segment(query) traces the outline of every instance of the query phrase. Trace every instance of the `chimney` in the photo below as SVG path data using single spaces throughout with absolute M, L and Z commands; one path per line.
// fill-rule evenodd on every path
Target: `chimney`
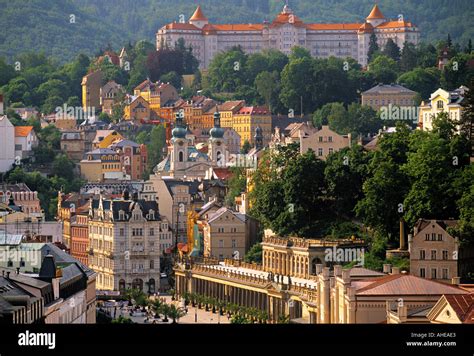
M 342 266 L 340 265 L 335 265 L 334 268 L 334 274 L 337 278 L 338 277 L 342 275 Z
M 453 285 L 459 285 L 460 283 L 460 277 L 453 277 L 451 283 Z
M 401 274 L 400 273 L 400 268 L 398 267 L 392 267 L 392 273 L 390 274 L 395 275 Z
M 350 283 L 351 281 L 350 272 L 351 274 L 351 269 L 344 269 L 346 270 L 342 270 L 342 278 L 344 283 Z
M 402 217 L 400 220 L 400 247 L 399 249 L 404 251 L 405 249 L 406 251 L 405 233 L 405 225 L 404 220 Z
M 383 273 L 389 274 L 391 270 L 391 264 L 383 264 Z

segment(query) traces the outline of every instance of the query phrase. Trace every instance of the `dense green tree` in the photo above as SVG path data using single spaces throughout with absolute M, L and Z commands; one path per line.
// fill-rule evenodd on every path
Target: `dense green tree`
M 383 51 L 382 52 L 383 54 L 392 59 L 395 61 L 399 61 L 400 59 L 400 49 L 397 44 L 392 40 L 394 39 L 389 38 L 386 43 Z
M 396 61 L 389 57 L 384 55 L 379 55 L 370 62 L 369 67 L 369 71 L 373 76 L 376 82 L 385 84 L 389 84 L 395 82 L 397 75 L 397 65 Z
M 166 143 L 166 134 L 165 129 L 163 125 L 155 125 L 151 131 L 150 136 L 150 142 L 147 146 L 148 158 L 148 171 L 151 172 L 154 167 L 159 163 L 162 158 L 163 154 L 163 149 Z
M 377 39 L 375 33 L 372 33 L 369 40 L 368 59 L 369 64 L 375 57 L 375 56 L 379 51 L 379 47 L 377 41 Z
M 411 71 L 405 73 L 399 76 L 397 82 L 402 85 L 414 91 L 418 92 L 423 100 L 427 100 L 430 96 L 440 85 L 440 71 L 436 68 L 425 68 L 425 69 L 418 67 Z
M 362 185 L 368 173 L 367 165 L 371 155 L 366 154 L 361 146 L 355 145 L 350 148 L 345 148 L 330 155 L 326 158 L 325 179 L 327 186 L 327 196 L 331 199 L 331 203 L 335 212 L 341 215 L 345 215 L 350 214 L 351 218 L 355 215 L 354 210 L 356 203 L 363 198 Z
M 74 163 L 64 154 L 60 154 L 55 157 L 55 158 L 52 165 L 52 174 L 64 178 L 64 179 L 72 181 L 74 177 Z
M 402 72 L 405 72 L 413 70 L 417 65 L 418 61 L 417 54 L 417 49 L 414 44 L 408 42 L 404 42 L 403 48 L 401 52 L 399 65 Z
M 165 83 L 169 83 L 174 86 L 177 90 L 180 90 L 181 86 L 181 80 L 182 80 L 181 76 L 177 73 L 173 71 L 165 74 L 164 74 L 160 77 L 160 81 L 164 82 Z
M 262 247 L 261 243 L 256 243 L 251 247 L 245 255 L 244 260 L 245 262 L 250 263 L 256 263 L 261 264 L 262 262 Z

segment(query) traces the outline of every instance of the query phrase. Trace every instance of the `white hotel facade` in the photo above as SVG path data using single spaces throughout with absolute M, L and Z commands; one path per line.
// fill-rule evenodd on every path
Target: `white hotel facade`
M 388 39 L 392 39 L 402 49 L 406 41 L 418 45 L 420 34 L 418 28 L 413 24 L 400 17 L 393 21 L 385 18 L 376 4 L 364 23 L 330 24 L 306 24 L 294 14 L 286 4 L 281 13 L 271 22 L 266 21 L 261 24 L 211 24 L 205 16 L 199 5 L 188 22 L 177 22 L 166 25 L 159 29 L 156 35 L 156 48 L 173 47 L 179 38 L 184 38 L 186 45 L 193 47 L 193 53 L 200 62 L 201 69 L 206 69 L 216 54 L 230 49 L 235 46 L 240 46 L 247 53 L 255 53 L 267 49 L 276 49 L 286 54 L 290 53 L 292 47 L 300 46 L 309 50 L 314 57 L 327 58 L 331 56 L 343 58 L 351 57 L 358 61 L 362 66 L 367 66 L 367 56 L 371 34 L 375 33 L 379 47 L 383 48 Z

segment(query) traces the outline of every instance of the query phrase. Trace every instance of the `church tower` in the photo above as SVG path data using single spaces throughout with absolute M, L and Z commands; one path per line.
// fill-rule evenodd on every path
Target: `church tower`
M 263 135 L 262 128 L 259 126 L 257 126 L 255 130 L 254 140 L 255 144 L 255 147 L 257 151 L 263 149 Z
M 174 172 L 175 177 L 176 175 L 176 171 L 185 170 L 186 168 L 188 153 L 188 146 L 189 144 L 186 135 L 187 130 L 184 126 L 183 121 L 184 115 L 184 111 L 178 111 L 176 114 L 175 128 L 172 131 L 171 147 L 170 167 L 170 171 Z
M 210 130 L 209 149 L 208 151 L 212 166 L 225 166 L 225 159 L 226 149 L 223 138 L 224 134 L 224 129 L 221 128 L 220 121 L 220 113 L 216 106 L 216 111 L 214 114 L 214 127 Z

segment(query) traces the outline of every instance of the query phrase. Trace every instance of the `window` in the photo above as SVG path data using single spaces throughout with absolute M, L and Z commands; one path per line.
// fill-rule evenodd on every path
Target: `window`
M 431 250 L 431 260 L 436 260 L 437 258 L 437 251 L 435 250 Z
M 333 137 L 331 136 L 329 136 L 328 139 L 329 142 L 333 142 Z
M 318 148 L 318 156 L 323 156 L 323 148 Z
M 318 141 L 321 142 L 323 142 L 323 138 L 321 135 L 319 138 L 318 136 Z
M 436 241 L 436 233 L 432 233 L 431 236 L 431 241 Z
M 443 101 L 439 100 L 438 102 L 437 100 L 437 108 L 439 109 L 443 109 L 444 105 Z
M 425 250 L 420 250 L 420 260 L 425 260 L 426 256 L 425 255 Z
M 443 250 L 442 253 L 442 259 L 444 260 L 448 260 L 448 252 L 447 250 Z
M 154 228 L 150 228 L 149 233 L 150 236 L 154 236 Z
M 442 273 L 442 279 L 446 279 L 444 280 L 448 279 L 448 270 L 447 268 L 443 268 Z
M 426 233 L 425 236 L 425 241 L 429 241 L 430 236 L 429 233 Z
M 154 260 L 150 260 L 150 269 L 154 269 Z
M 431 271 L 431 279 L 437 279 L 437 270 L 436 268 L 432 268 Z
M 331 154 L 335 151 L 334 150 L 333 148 L 329 148 L 329 151 L 328 149 L 329 154 Z
M 438 241 L 442 241 L 443 239 L 443 235 L 442 234 L 438 234 Z
M 420 277 L 425 278 L 426 275 L 425 268 L 420 268 Z
M 236 248 L 236 240 L 234 239 L 232 239 L 232 248 Z

